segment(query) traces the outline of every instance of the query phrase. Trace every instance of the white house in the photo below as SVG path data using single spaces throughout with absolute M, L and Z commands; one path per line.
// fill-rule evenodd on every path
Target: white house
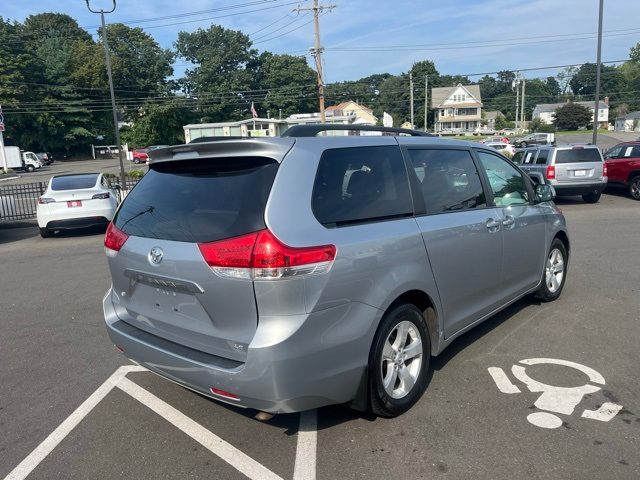
M 431 89 L 431 105 L 435 110 L 435 132 L 472 132 L 481 127 L 482 109 L 482 104 L 479 85 L 477 84 L 463 86 L 460 82 L 458 85 L 451 87 L 439 87 Z
M 615 120 L 615 130 L 618 131 L 629 132 L 640 131 L 640 111 L 634 111 L 636 112 L 631 112 L 623 116 L 617 117 Z
M 550 125 L 553 124 L 555 111 L 567 103 L 554 103 L 552 104 L 539 104 L 535 106 L 532 116 L 533 119 L 539 119 L 546 124 Z M 608 128 L 609 112 L 608 97 L 605 97 L 605 99 L 599 103 L 598 123 L 601 128 Z M 580 101 L 574 103 L 581 105 L 589 109 L 592 113 L 592 123 L 595 107 L 595 101 Z

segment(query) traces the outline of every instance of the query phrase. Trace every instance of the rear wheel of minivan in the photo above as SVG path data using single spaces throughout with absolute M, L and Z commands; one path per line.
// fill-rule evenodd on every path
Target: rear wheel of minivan
M 582 197 L 585 203 L 596 203 L 600 200 L 601 194 L 600 192 L 597 193 L 593 192 L 589 192 L 591 193 L 583 194 Z
M 369 380 L 370 408 L 373 413 L 382 417 L 395 417 L 410 409 L 421 397 L 428 385 L 431 352 L 430 339 L 422 312 L 414 304 L 400 304 L 388 311 L 383 317 L 375 337 L 369 358 Z

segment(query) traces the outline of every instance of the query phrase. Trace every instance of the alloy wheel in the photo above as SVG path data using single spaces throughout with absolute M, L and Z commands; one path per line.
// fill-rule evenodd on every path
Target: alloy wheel
M 409 321 L 402 321 L 391 330 L 384 343 L 380 366 L 383 386 L 386 392 L 391 398 L 400 399 L 406 396 L 413 388 L 420 374 L 422 366 L 423 346 L 417 326 Z
M 550 293 L 556 293 L 562 284 L 565 272 L 564 257 L 562 253 L 559 249 L 555 248 L 550 253 L 547 260 L 545 271 L 545 279 L 546 285 Z

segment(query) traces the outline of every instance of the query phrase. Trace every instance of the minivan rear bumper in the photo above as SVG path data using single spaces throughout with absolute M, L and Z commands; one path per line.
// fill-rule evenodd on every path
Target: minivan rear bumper
M 233 405 L 275 413 L 292 413 L 331 404 L 345 403 L 354 399 L 366 369 L 370 348 L 382 311 L 365 304 L 352 302 L 309 314 L 275 317 L 260 317 L 257 331 L 249 346 L 245 364 L 197 351 L 152 335 L 126 323 L 117 317 L 110 290 L 102 301 L 107 331 L 113 343 L 121 349 L 127 357 L 155 373 L 204 395 Z M 223 390 L 240 398 L 235 400 L 213 394 L 211 388 Z
M 564 184 L 555 182 L 557 183 L 551 183 L 555 190 L 557 195 L 560 196 L 581 195 L 591 193 L 600 193 L 604 190 L 608 183 L 597 182 L 599 183 L 583 183 L 585 184 L 574 183 Z

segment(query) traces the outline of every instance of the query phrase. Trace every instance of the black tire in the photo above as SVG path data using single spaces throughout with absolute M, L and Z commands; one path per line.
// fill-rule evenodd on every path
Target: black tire
M 32 165 L 30 164 L 26 166 L 26 171 L 30 173 L 35 171 L 35 167 Z
M 396 306 L 384 314 L 375 336 L 369 357 L 369 383 L 370 411 L 378 416 L 390 418 L 395 417 L 409 410 L 420 398 L 428 385 L 431 354 L 430 336 L 422 312 L 413 304 L 404 303 Z M 409 343 L 409 335 L 403 346 L 410 345 L 419 337 L 422 347 L 422 351 L 416 374 L 415 382 L 408 392 L 399 398 L 393 398 L 386 390 L 383 383 L 383 350 L 389 336 L 398 333 L 396 327 L 403 322 L 409 322 L 416 328 L 411 328 L 411 332 L 415 335 L 415 339 Z M 410 367 L 419 358 L 416 356 L 408 362 L 400 362 L 406 367 Z M 394 386 L 403 384 L 399 376 L 394 382 Z M 389 361 L 386 362 L 387 368 L 389 368 Z M 404 353 L 403 349 L 398 353 Z
M 593 192 L 589 192 L 591 193 L 583 194 L 582 197 L 584 201 L 584 202 L 593 204 L 599 202 L 601 196 L 601 192 L 595 193 Z
M 560 239 L 555 238 L 552 243 L 548 252 L 545 258 L 545 268 L 543 269 L 542 280 L 539 288 L 535 294 L 536 298 L 544 302 L 550 302 L 555 300 L 560 297 L 566 281 L 568 262 L 568 256 L 566 247 Z M 563 267 L 563 273 L 562 278 L 557 288 L 551 288 L 547 281 L 547 271 L 549 267 L 548 263 L 552 254 L 556 250 L 558 250 L 562 256 Z
M 43 238 L 47 238 L 51 237 L 52 233 L 49 229 L 45 228 L 39 228 L 39 232 L 41 237 Z
M 629 182 L 629 194 L 631 198 L 635 200 L 640 201 L 640 175 L 635 175 L 637 176 L 632 177 Z

